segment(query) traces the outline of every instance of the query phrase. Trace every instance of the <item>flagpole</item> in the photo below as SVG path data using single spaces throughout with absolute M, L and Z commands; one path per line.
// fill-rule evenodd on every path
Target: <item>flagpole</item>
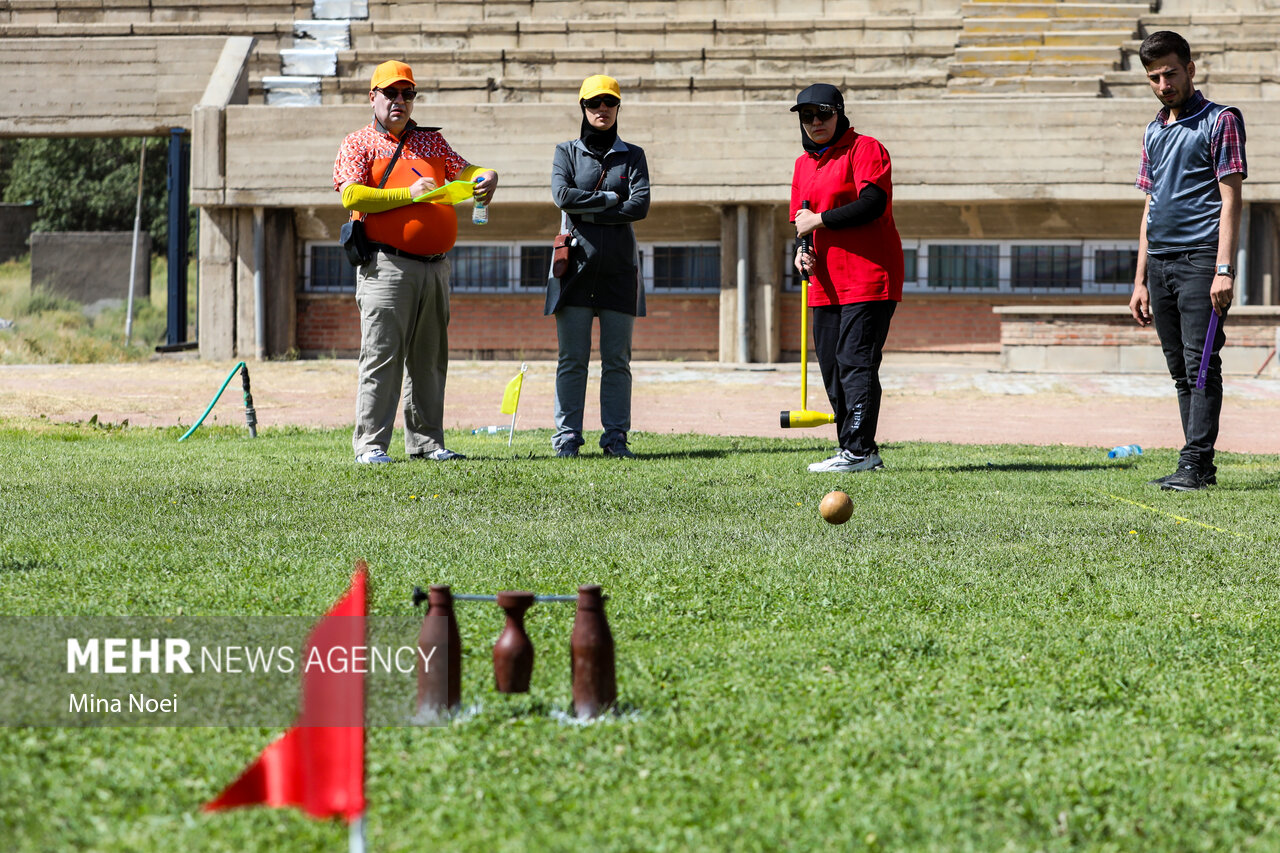
M 365 835 L 364 831 L 365 827 L 365 815 L 362 813 L 349 824 L 349 849 L 350 853 L 366 853 Z
M 515 432 L 515 427 L 518 410 L 520 395 L 517 394 L 514 407 L 513 408 L 511 425 L 509 431 L 508 448 L 511 448 Z M 522 363 L 520 372 L 520 376 L 523 377 L 527 371 L 527 363 Z M 521 389 L 522 391 L 522 382 Z

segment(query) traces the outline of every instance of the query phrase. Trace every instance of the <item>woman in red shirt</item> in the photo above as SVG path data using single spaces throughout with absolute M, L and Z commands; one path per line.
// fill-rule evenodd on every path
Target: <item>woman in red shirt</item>
M 834 85 L 816 83 L 800 92 L 791 111 L 799 113 L 804 153 L 795 161 L 790 204 L 798 240 L 795 266 L 809 280 L 814 346 L 838 430 L 839 450 L 834 456 L 808 466 L 811 472 L 849 472 L 883 469 L 875 438 L 882 393 L 878 373 L 891 319 L 903 289 L 903 251 L 892 213 L 891 163 L 887 150 L 874 138 L 856 133 L 845 116 L 842 94 Z

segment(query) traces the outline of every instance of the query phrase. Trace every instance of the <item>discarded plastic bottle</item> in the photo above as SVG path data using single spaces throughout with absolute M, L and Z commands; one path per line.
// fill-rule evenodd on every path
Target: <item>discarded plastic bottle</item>
M 1109 451 L 1107 455 L 1109 459 L 1123 458 L 1131 456 L 1142 455 L 1143 451 L 1139 445 L 1131 444 L 1130 445 L 1118 446 Z
M 474 429 L 471 432 L 472 435 L 494 435 L 500 433 L 509 432 L 511 428 L 509 424 L 491 425 Z

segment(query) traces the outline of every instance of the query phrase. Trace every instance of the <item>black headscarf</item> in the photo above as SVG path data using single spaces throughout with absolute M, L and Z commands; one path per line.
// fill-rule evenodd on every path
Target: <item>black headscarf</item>
M 580 107 L 583 116 L 580 133 L 580 138 L 591 154 L 598 158 L 602 158 L 613 146 L 618 136 L 616 116 L 613 125 L 607 130 L 598 130 L 591 125 L 586 115 L 586 108 L 584 103 L 580 100 Z
M 843 137 L 850 127 L 850 123 L 844 113 L 844 104 L 842 95 L 837 87 L 829 84 L 814 84 L 801 91 L 797 97 L 796 105 L 790 109 L 798 114 L 803 106 L 834 109 L 838 115 L 837 125 L 831 138 L 827 143 L 820 145 L 811 141 L 801 121 L 801 139 L 804 150 L 812 154 L 817 154 L 829 147 Z
M 836 127 L 831 139 L 820 145 L 814 142 L 808 135 L 802 123 L 801 127 L 802 143 L 805 151 L 817 155 L 841 139 L 851 126 L 846 116 L 840 112 Z

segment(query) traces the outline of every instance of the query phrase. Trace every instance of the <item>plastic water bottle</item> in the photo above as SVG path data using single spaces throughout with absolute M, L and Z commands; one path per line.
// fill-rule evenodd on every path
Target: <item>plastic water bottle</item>
M 1142 455 L 1143 451 L 1139 445 L 1133 444 L 1114 447 L 1107 455 L 1109 459 L 1123 458 L 1131 456 Z
M 509 432 L 511 428 L 507 423 L 503 425 L 491 425 L 474 429 L 471 432 L 472 435 L 494 435 L 501 433 Z
M 475 225 L 487 225 L 489 220 L 487 206 L 479 198 L 475 198 L 473 207 L 472 222 Z M 484 180 L 476 181 L 477 189 Z

